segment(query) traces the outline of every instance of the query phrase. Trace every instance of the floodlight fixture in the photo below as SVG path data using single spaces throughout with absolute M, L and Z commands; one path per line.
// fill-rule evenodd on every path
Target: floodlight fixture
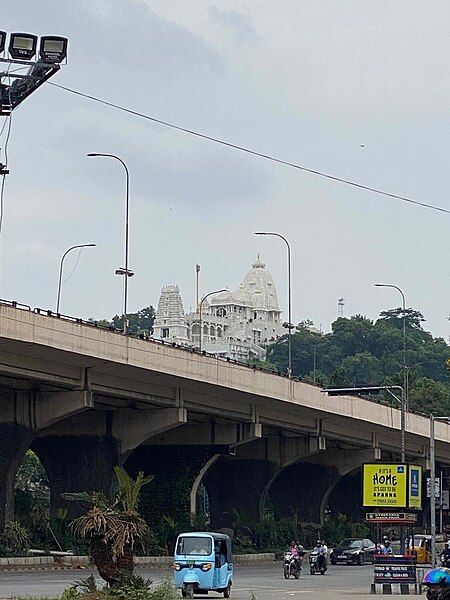
M 131 277 L 133 277 L 135 273 L 130 269 L 126 269 L 122 267 L 119 268 L 115 270 L 115 272 L 116 275 Z
M 57 36 L 42 36 L 40 40 L 40 58 L 47 63 L 61 63 L 67 56 L 67 52 L 68 38 Z
M 6 36 L 7 36 L 6 32 L 2 31 L 0 31 L 0 54 L 4 52 L 5 47 L 6 43 Z
M 14 59 L 31 60 L 34 56 L 36 52 L 37 42 L 37 36 L 26 33 L 14 33 L 10 34 L 9 51 L 10 56 Z

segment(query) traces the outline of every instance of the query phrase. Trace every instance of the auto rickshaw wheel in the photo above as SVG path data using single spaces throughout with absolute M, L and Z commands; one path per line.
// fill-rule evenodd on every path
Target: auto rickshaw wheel
M 194 585 L 192 584 L 187 584 L 185 587 L 185 588 L 182 593 L 183 597 L 185 597 L 191 599 L 193 598 L 194 592 Z
M 225 587 L 223 594 L 225 599 L 226 598 L 230 598 L 231 592 L 231 584 L 229 583 L 226 588 Z

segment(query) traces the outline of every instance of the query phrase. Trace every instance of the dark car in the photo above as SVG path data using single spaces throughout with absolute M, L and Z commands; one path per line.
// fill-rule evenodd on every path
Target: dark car
M 335 565 L 339 563 L 363 565 L 365 561 L 373 562 L 376 549 L 374 542 L 369 539 L 360 539 L 346 538 L 336 547 L 332 550 L 330 557 L 331 564 Z

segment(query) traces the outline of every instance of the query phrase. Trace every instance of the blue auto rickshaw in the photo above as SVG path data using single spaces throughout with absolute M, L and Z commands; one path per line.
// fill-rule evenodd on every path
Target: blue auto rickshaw
M 174 556 L 174 585 L 181 590 L 183 597 L 192 598 L 194 594 L 207 594 L 210 590 L 223 594 L 225 599 L 230 597 L 233 578 L 233 570 L 230 538 L 225 534 L 205 532 L 181 533 L 177 539 Z

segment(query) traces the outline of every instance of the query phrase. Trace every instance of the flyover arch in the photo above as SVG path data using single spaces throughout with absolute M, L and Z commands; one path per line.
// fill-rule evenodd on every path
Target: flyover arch
M 264 511 L 267 500 L 270 496 L 276 517 L 280 519 L 297 515 L 298 522 L 322 524 L 326 507 L 333 492 L 347 475 L 357 470 L 363 463 L 376 460 L 376 454 L 373 449 L 346 449 L 337 447 L 304 456 L 279 467 L 268 482 L 261 496 L 259 510 L 261 516 Z
M 192 486 L 189 499 L 191 520 L 195 518 L 197 514 L 197 496 L 200 486 L 205 475 L 209 468 L 220 458 L 221 454 L 214 454 L 203 466 L 200 470 L 195 479 Z
M 361 507 L 362 499 L 362 472 L 361 465 L 344 473 L 330 484 L 323 497 L 320 509 L 321 520 L 322 524 L 327 510 L 333 515 L 344 514 L 351 519 L 356 521 L 363 517 L 363 511 Z M 354 502 L 348 502 L 350 497 Z

